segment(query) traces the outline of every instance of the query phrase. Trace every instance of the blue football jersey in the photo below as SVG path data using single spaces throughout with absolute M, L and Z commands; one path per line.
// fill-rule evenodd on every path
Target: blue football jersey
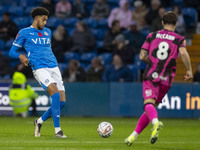
M 25 48 L 29 62 L 29 64 L 32 68 L 34 70 L 41 68 L 53 68 L 57 66 L 58 66 L 58 64 L 55 56 L 52 51 L 51 46 L 51 30 L 47 28 L 44 27 L 43 30 L 39 30 L 34 28 L 31 26 L 30 26 L 19 31 L 15 40 L 13 43 L 13 46 L 16 46 L 20 48 L 23 47 Z

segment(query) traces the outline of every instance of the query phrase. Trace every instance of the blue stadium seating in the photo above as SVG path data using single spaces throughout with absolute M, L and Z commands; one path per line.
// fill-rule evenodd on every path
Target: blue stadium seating
M 6 7 L 2 5 L 0 5 L 0 15 L 1 15 L 8 10 L 8 7 Z
M 60 19 L 56 17 L 50 17 L 47 21 L 47 22 L 46 26 L 50 28 L 55 28 L 59 25 L 63 24 L 63 21 Z
M 135 64 L 130 64 L 129 66 L 128 64 L 128 68 L 133 72 L 134 77 L 134 81 L 138 81 L 138 79 L 140 72 L 138 66 Z
M 4 41 L 2 40 L 0 40 L 0 50 L 2 51 L 4 49 L 5 45 Z
M 103 41 L 97 41 L 96 44 L 96 48 L 102 48 L 104 46 Z
M 191 7 L 186 7 L 188 8 L 183 8 L 182 10 L 182 14 L 183 14 L 186 26 L 192 28 L 190 27 L 195 27 L 195 25 L 197 22 L 197 13 L 196 9 L 195 9 Z
M 112 53 L 103 53 L 98 56 L 102 59 L 103 66 L 104 65 L 109 65 L 107 64 L 111 63 L 112 59 Z
M 105 33 L 101 31 L 103 30 L 93 29 L 91 29 L 92 34 L 94 35 L 97 40 L 103 40 L 104 34 Z
M 66 28 L 67 30 L 68 35 L 71 36 L 74 32 L 76 29 L 74 28 Z
M 10 64 L 10 65 L 13 69 L 16 65 L 20 63 L 19 59 L 11 59 Z
M 5 44 L 5 48 L 7 49 L 10 49 L 14 40 L 15 39 L 10 39 L 12 40 L 8 40 Z
M 35 8 L 35 6 L 28 6 L 30 7 L 26 7 L 24 11 L 25 15 L 30 16 L 30 13 L 33 8 Z
M 68 62 L 72 59 L 79 60 L 80 57 L 78 56 L 80 55 L 74 52 L 68 52 L 64 54 L 64 61 L 67 62 Z
M 0 5 L 5 5 L 3 6 L 7 5 L 7 6 L 11 5 L 15 5 L 16 6 L 19 2 L 19 0 L 1 0 L 0 3 Z
M 17 25 L 19 28 L 20 29 L 27 27 L 30 25 L 29 22 L 29 17 L 18 17 L 13 20 Z
M 138 69 L 144 70 L 146 67 L 146 63 L 145 63 L 139 59 L 139 54 L 137 54 L 134 58 L 134 64 L 138 66 L 140 68 Z
M 89 53 L 85 53 L 81 55 L 80 60 L 82 63 L 90 63 L 93 58 L 96 57 L 96 53 L 91 53 L 93 52 Z
M 79 19 L 72 17 L 74 18 L 68 18 L 64 20 L 64 24 L 67 28 L 70 27 L 75 27 L 76 23 L 80 20 Z
M 183 7 L 184 2 L 183 1 L 185 0 L 172 0 L 172 6 L 175 5 L 175 6 L 179 6 L 180 8 Z
M 98 27 L 101 28 L 108 28 L 108 22 L 107 18 L 103 18 L 99 20 L 98 21 Z
M 36 2 L 36 0 L 20 0 L 19 3 L 19 5 L 24 7 L 35 6 Z
M 8 10 L 9 13 L 13 16 L 18 17 L 23 16 L 24 12 L 24 10 L 22 6 L 11 6 Z
M 58 66 L 61 72 L 61 75 L 64 71 L 68 66 L 68 64 L 66 63 L 59 63 Z
M 98 24 L 96 20 L 92 18 L 86 18 L 82 20 L 84 21 L 83 22 L 88 26 L 92 28 L 96 28 Z

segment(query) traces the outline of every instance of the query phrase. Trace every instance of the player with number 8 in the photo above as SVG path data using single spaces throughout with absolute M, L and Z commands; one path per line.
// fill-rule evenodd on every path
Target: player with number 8
M 125 139 L 125 143 L 129 146 L 135 141 L 138 136 L 147 126 L 151 122 L 153 126 L 151 137 L 151 143 L 153 144 L 157 141 L 160 129 L 163 127 L 163 123 L 158 120 L 157 112 L 156 108 L 170 88 L 173 82 L 175 76 L 176 68 L 176 64 L 179 53 L 185 66 L 187 70 L 186 74 L 184 77 L 188 82 L 192 77 L 192 71 L 190 59 L 189 55 L 186 49 L 186 42 L 183 36 L 178 35 L 174 32 L 177 25 L 177 16 L 174 12 L 170 11 L 163 16 L 162 23 L 165 29 L 152 33 L 147 36 L 146 40 L 143 45 L 140 54 L 140 59 L 148 64 L 144 72 L 143 81 L 143 90 L 144 108 L 144 112 L 140 118 L 135 129 L 130 136 Z

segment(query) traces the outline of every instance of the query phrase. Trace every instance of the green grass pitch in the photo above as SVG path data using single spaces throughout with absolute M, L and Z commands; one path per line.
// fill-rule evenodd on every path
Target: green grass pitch
M 26 118 L 0 117 L 0 149 L 3 150 L 70 150 L 127 150 L 131 149 L 136 150 L 200 150 L 200 120 L 196 119 L 159 119 L 164 122 L 164 127 L 161 131 L 158 141 L 154 145 L 150 144 L 151 123 L 138 138 L 136 142 L 130 147 L 126 146 L 124 142 L 124 138 L 125 138 L 132 132 L 135 127 L 137 122 L 137 118 L 103 118 L 61 117 L 61 126 L 64 132 L 68 137 L 67 139 L 60 139 L 54 138 L 54 131 L 52 119 L 50 119 L 46 122 L 43 125 L 40 138 L 35 138 L 33 135 L 34 129 L 33 122 L 34 118 Z M 108 121 L 113 125 L 114 129 L 113 135 L 108 138 L 103 138 L 99 136 L 97 132 L 97 128 L 98 124 L 103 121 Z

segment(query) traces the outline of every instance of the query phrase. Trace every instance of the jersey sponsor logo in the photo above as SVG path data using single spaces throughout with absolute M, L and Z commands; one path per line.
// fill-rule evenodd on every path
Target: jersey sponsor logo
M 171 35 L 165 34 L 161 34 L 157 33 L 156 36 L 156 38 L 164 39 L 173 40 L 175 39 L 175 37 Z
M 49 35 L 45 30 L 44 35 L 49 36 Z
M 37 39 L 32 39 L 32 41 L 36 44 L 50 44 L 50 38 L 35 38 Z
M 146 97 L 148 97 L 152 95 L 152 90 L 150 89 L 146 90 L 145 91 Z
M 155 71 L 152 75 L 153 78 L 156 79 L 158 78 L 158 73 L 156 72 Z
M 47 79 L 46 78 L 45 83 L 48 83 L 49 81 L 49 79 Z
M 39 32 L 38 34 L 41 38 L 43 35 L 43 34 Z

